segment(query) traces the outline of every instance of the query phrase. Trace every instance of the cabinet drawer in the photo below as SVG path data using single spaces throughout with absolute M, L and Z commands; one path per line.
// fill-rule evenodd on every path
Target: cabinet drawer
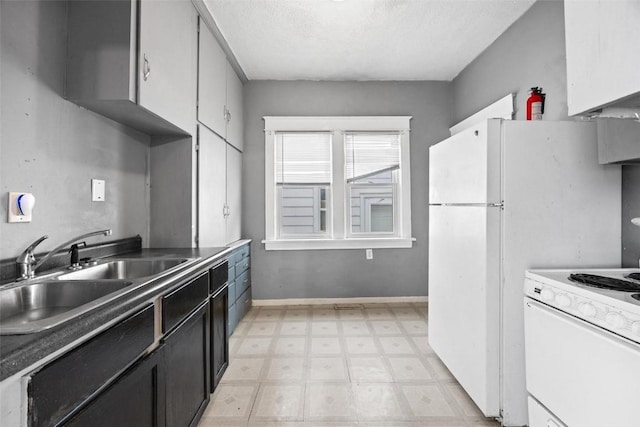
M 239 276 L 236 280 L 236 299 L 245 292 L 250 285 L 250 270 L 247 270 Z
M 243 258 L 240 262 L 236 263 L 235 269 L 236 273 L 236 277 L 238 277 L 245 271 L 249 268 L 250 264 L 250 258 L 246 257 L 248 258 Z
M 248 244 L 237 249 L 236 256 L 237 256 L 236 261 L 237 262 L 244 258 L 249 257 L 250 252 L 250 248 Z
M 228 262 L 225 261 L 210 270 L 210 293 L 214 294 L 227 282 L 228 278 Z
M 241 296 L 236 302 L 236 323 L 239 323 L 251 308 L 252 302 L 251 288 L 249 287 Z
M 229 259 L 228 266 L 228 279 L 229 281 L 234 280 L 236 276 L 235 269 L 235 259 L 234 257 L 230 257 Z
M 207 271 L 205 273 L 162 298 L 162 329 L 165 334 L 174 327 L 201 303 L 207 300 L 209 293 L 209 276 Z
M 119 323 L 44 367 L 30 378 L 28 387 L 29 403 L 29 426 L 45 426 L 54 425 L 68 414 L 93 393 L 114 378 L 126 367 L 138 358 L 154 341 L 154 315 L 153 304 L 149 304 L 143 310 Z

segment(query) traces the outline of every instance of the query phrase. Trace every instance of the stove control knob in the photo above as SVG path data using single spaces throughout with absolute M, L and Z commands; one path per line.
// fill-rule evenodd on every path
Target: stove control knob
M 597 311 L 594 305 L 590 303 L 584 303 L 579 306 L 579 310 L 584 316 L 589 317 L 594 317 L 597 313 Z
M 555 296 L 555 294 L 553 290 L 546 288 L 542 290 L 540 294 L 542 299 L 546 301 L 550 301 L 554 300 Z
M 635 335 L 640 337 L 640 322 L 637 321 L 633 323 L 632 327 L 632 331 Z
M 621 328 L 625 325 L 626 321 L 624 317 L 621 314 L 613 312 L 609 312 L 606 316 L 606 322 L 611 326 L 615 328 Z
M 571 304 L 571 298 L 566 294 L 558 294 L 555 299 L 556 303 L 561 307 L 569 307 Z

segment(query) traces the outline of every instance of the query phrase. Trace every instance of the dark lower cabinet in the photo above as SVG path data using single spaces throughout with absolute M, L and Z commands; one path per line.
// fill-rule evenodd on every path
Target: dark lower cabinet
M 211 310 L 211 350 L 212 354 L 211 361 L 211 393 L 217 387 L 228 365 L 229 359 L 228 332 L 228 289 L 225 285 L 219 292 L 213 295 L 210 302 Z
M 79 412 L 63 425 L 82 427 L 88 426 L 95 427 L 130 426 L 165 426 L 164 348 L 160 347 L 130 368 L 116 381 L 92 400 Z
M 129 317 L 34 372 L 29 378 L 28 387 L 29 404 L 27 423 L 29 427 L 54 426 L 129 427 L 185 427 L 197 425 L 209 401 L 212 380 L 219 381 L 228 362 L 228 348 L 226 335 L 227 309 L 226 263 L 223 285 L 211 297 L 208 271 L 200 272 L 177 289 L 163 296 L 161 301 L 163 321 L 156 317 L 155 303 L 149 302 Z M 149 354 L 145 354 L 155 344 L 157 324 L 162 324 L 163 336 L 158 347 Z M 223 344 L 215 347 L 215 357 L 211 353 L 211 340 Z M 216 313 L 212 323 L 211 309 Z M 211 372 L 214 365 L 215 375 Z
M 59 425 L 79 411 L 108 385 L 119 379 L 124 372 L 131 372 L 130 366 L 144 354 L 145 350 L 151 346 L 154 340 L 154 310 L 152 304 L 148 304 L 136 313 L 43 367 L 31 375 L 28 386 L 29 405 L 28 426 L 33 427 Z M 122 399 L 129 399 L 126 395 Z
M 209 368 L 210 364 L 209 359 L 210 314 L 208 301 L 206 301 L 182 323 L 164 338 L 166 377 L 166 426 L 171 427 L 177 427 L 196 426 L 209 400 Z

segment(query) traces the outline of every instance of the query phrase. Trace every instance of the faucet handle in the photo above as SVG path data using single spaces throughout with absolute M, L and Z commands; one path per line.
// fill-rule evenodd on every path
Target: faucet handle
M 31 262 L 35 261 L 34 252 L 35 248 L 43 241 L 49 237 L 48 235 L 44 235 L 35 241 L 26 248 L 18 258 L 17 262 L 20 263 Z
M 36 247 L 43 241 L 49 238 L 49 236 L 48 235 L 44 235 L 35 241 L 25 249 L 25 252 L 33 252 L 35 248 Z

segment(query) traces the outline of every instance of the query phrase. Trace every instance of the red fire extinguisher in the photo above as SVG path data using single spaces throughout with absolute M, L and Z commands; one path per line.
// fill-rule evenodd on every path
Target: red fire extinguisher
M 527 102 L 527 110 L 526 112 L 527 116 L 527 120 L 542 120 L 542 116 L 544 112 L 544 107 L 546 94 L 542 93 L 542 88 L 536 87 L 531 88 L 529 99 L 528 97 Z

